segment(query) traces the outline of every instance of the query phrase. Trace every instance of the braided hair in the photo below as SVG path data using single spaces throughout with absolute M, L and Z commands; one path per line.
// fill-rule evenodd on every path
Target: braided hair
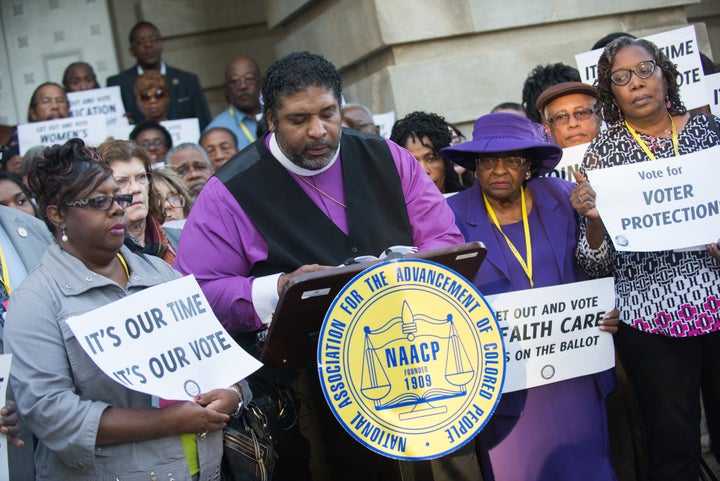
M 445 174 L 444 189 L 445 193 L 457 192 L 463 189 L 461 182 L 451 162 L 441 155 L 440 149 L 451 145 L 452 138 L 451 127 L 442 116 L 432 113 L 416 111 L 397 121 L 393 126 L 390 137 L 392 141 L 404 147 L 409 139 L 414 140 L 431 149 L 443 160 Z M 430 141 L 428 145 L 423 140 L 424 136 Z

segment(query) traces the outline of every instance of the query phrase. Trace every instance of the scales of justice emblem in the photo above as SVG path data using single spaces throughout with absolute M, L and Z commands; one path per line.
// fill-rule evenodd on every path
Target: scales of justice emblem
M 348 433 L 369 449 L 392 458 L 407 460 L 432 459 L 456 450 L 471 439 L 484 426 L 494 410 L 501 393 L 505 370 L 502 334 L 491 308 L 472 283 L 448 268 L 427 260 L 399 259 L 374 265 L 359 274 L 339 292 L 327 313 L 318 338 L 318 370 L 324 395 L 334 415 Z
M 412 410 L 402 412 L 398 414 L 401 420 L 447 413 L 447 407 L 443 405 L 433 405 L 433 401 L 466 395 L 466 386 L 475 376 L 475 370 L 470 362 L 464 346 L 455 328 L 451 313 L 444 319 L 437 319 L 421 314 L 415 315 L 407 301 L 403 301 L 401 315 L 392 319 L 386 324 L 375 330 L 364 327 L 365 341 L 362 371 L 361 391 L 363 396 L 373 401 L 377 410 L 406 406 L 413 406 Z M 409 365 L 418 363 L 439 363 L 442 377 L 433 381 L 433 376 L 423 373 L 429 370 L 424 368 L 410 368 L 405 370 L 420 375 L 406 378 L 396 390 L 388 377 L 385 366 Z M 380 345 L 376 348 L 373 344 L 373 338 L 377 337 L 381 343 L 387 339 L 387 333 L 400 328 L 403 335 Z M 378 353 L 385 354 L 387 363 L 380 360 Z

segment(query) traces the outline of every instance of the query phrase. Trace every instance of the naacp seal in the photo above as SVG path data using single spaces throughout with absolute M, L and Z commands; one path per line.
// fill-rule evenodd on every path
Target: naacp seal
M 334 415 L 348 433 L 372 451 L 397 459 L 410 460 L 432 459 L 452 452 L 471 440 L 486 424 L 499 401 L 505 374 L 505 356 L 501 333 L 492 309 L 472 283 L 448 268 L 427 260 L 401 259 L 374 265 L 358 275 L 339 292 L 327 313 L 319 335 L 318 366 L 320 381 L 326 399 Z

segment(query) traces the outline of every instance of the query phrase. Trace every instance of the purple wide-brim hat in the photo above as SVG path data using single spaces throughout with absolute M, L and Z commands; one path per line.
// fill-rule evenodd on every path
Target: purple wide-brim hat
M 442 156 L 469 170 L 475 170 L 475 160 L 479 154 L 498 153 L 516 151 L 533 151 L 534 162 L 538 163 L 536 175 L 543 175 L 553 170 L 559 162 L 563 153 L 562 149 L 555 145 L 547 143 L 538 131 L 539 125 L 520 115 L 509 113 L 498 112 L 485 115 L 477 119 L 474 125 L 473 136 L 472 140 L 453 146 L 441 149 Z

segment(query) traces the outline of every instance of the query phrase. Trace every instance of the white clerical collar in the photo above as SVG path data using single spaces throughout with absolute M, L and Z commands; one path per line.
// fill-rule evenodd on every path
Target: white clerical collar
M 164 61 L 161 61 L 161 66 L 160 71 L 161 75 L 166 75 L 166 65 Z M 138 63 L 137 68 L 138 75 L 142 75 L 144 72 L 143 68 L 142 68 Z
M 303 168 L 290 161 L 281 150 L 274 133 L 270 133 L 269 149 L 272 154 L 281 164 L 286 169 L 300 176 L 315 176 L 329 169 L 336 161 L 339 155 L 340 144 L 338 142 L 338 148 L 328 164 L 319 170 L 311 170 Z

